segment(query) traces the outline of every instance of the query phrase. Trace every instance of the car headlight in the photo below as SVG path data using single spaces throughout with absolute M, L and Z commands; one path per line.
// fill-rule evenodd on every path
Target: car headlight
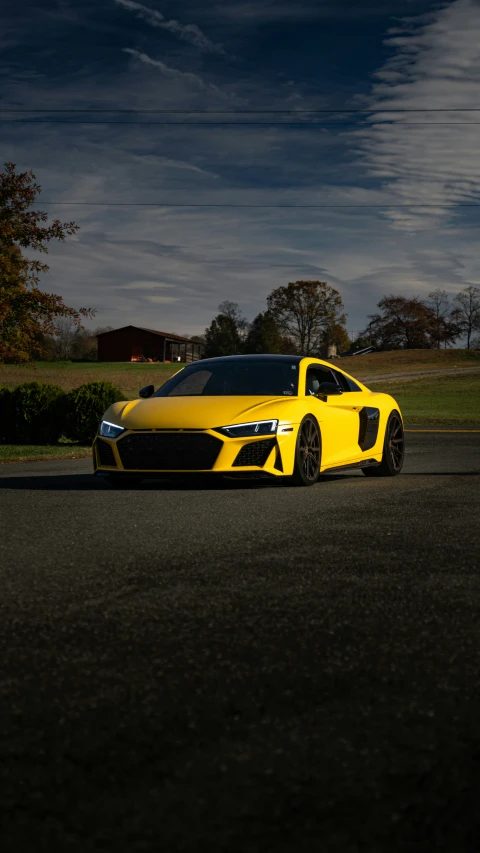
M 114 424 L 103 419 L 100 424 L 99 431 L 99 435 L 109 438 L 117 438 L 121 433 L 125 431 L 125 428 Z
M 253 437 L 267 435 L 272 435 L 276 434 L 278 425 L 278 420 L 267 420 L 263 421 L 258 421 L 229 426 L 225 426 L 217 428 L 216 431 L 233 438 L 246 437 Z

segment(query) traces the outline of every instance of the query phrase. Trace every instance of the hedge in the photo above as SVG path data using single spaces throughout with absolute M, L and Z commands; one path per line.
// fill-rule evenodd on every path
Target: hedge
M 64 395 L 60 403 L 61 419 L 64 435 L 69 439 L 82 443 L 92 443 L 97 431 L 99 421 L 106 410 L 114 403 L 125 399 L 124 394 L 110 382 L 91 382 L 77 388 Z
M 14 444 L 53 444 L 57 442 L 61 434 L 61 427 L 57 415 L 57 408 L 58 401 L 64 394 L 63 390 L 57 385 L 40 383 L 35 381 L 19 385 L 6 395 L 2 395 L 2 440 L 7 443 Z
M 9 418 L 11 395 L 12 393 L 10 389 L 5 386 L 0 386 L 0 443 L 7 443 L 7 422 Z
M 125 399 L 124 394 L 110 382 L 91 382 L 66 394 L 58 385 L 30 382 L 18 386 L 12 390 L 0 386 L 0 442 L 11 444 L 56 444 L 61 436 L 71 440 L 87 444 L 93 442 L 98 426 L 99 420 L 112 403 Z

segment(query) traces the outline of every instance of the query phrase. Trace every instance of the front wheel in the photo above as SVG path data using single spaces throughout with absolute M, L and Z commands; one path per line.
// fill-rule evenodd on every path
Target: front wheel
M 398 412 L 393 410 L 388 419 L 385 434 L 382 459 L 379 465 L 361 469 L 365 476 L 379 477 L 395 476 L 400 473 L 403 465 L 405 448 L 404 437 L 404 432 L 401 418 Z
M 295 461 L 293 474 L 289 479 L 290 484 L 296 486 L 312 486 L 317 482 L 320 470 L 321 452 L 321 440 L 320 431 L 316 419 L 311 415 L 307 415 L 302 421 L 299 428 L 295 452 Z

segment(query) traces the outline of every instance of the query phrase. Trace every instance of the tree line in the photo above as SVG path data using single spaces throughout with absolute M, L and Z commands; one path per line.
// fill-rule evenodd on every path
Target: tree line
M 466 339 L 467 348 L 480 346 L 480 287 L 468 285 L 450 301 L 447 292 L 439 289 L 432 291 L 425 300 L 397 295 L 384 296 L 378 303 L 378 312 L 369 316 L 369 322 L 357 341 L 349 341 L 344 306 L 340 293 L 325 281 L 296 281 L 272 290 L 266 300 L 266 309 L 249 322 L 236 302 L 224 301 L 218 307 L 218 312 L 202 336 L 191 339 L 204 341 L 206 357 L 242 353 L 291 353 L 325 357 L 333 345 L 340 353 L 353 345 L 371 345 L 378 349 L 419 348 L 437 348 L 451 346 L 460 339 Z M 15 164 L 6 163 L 0 175 L 0 362 L 20 363 L 42 358 L 87 360 L 96 358 L 96 334 L 112 327 L 97 328 L 94 332 L 83 329 L 82 319 L 94 317 L 95 311 L 88 308 L 75 309 L 66 305 L 61 297 L 40 290 L 40 279 L 49 269 L 47 265 L 26 255 L 24 249 L 47 254 L 50 240 L 63 240 L 79 231 L 75 223 L 55 220 L 48 226 L 46 212 L 31 209 L 41 190 L 32 171 L 17 174 Z
M 452 346 L 461 338 L 465 338 L 467 348 L 480 347 L 480 337 L 474 337 L 480 329 L 480 288 L 470 285 L 457 294 L 451 303 L 446 291 L 439 289 L 432 291 L 425 300 L 397 295 L 383 296 L 378 303 L 378 312 L 369 316 L 369 324 L 355 341 L 349 339 L 346 328 L 346 317 L 340 293 L 325 282 L 315 281 L 298 281 L 273 290 L 267 298 L 267 309 L 259 314 L 249 323 L 236 303 L 228 301 L 219 304 L 219 312 L 204 332 L 205 357 L 254 353 L 287 353 L 326 357 L 333 345 L 339 352 L 371 346 L 378 350 L 444 348 Z
M 267 307 L 249 323 L 237 303 L 226 301 L 218 306 L 219 311 L 205 331 L 205 357 L 243 353 L 301 353 L 306 355 L 327 354 L 329 347 L 333 345 L 341 348 L 349 346 L 343 302 L 338 291 L 323 281 L 297 281 L 273 290 L 267 298 Z

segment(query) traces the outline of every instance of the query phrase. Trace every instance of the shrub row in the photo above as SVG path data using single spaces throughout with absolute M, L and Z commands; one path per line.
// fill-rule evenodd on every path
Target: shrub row
M 98 427 L 98 422 L 108 407 L 115 402 L 125 399 L 123 393 L 110 382 L 94 382 L 85 384 L 66 393 L 58 385 L 30 382 L 18 386 L 12 390 L 0 386 L 0 442 L 11 444 L 56 444 L 61 437 L 77 442 L 89 444 L 93 441 Z

